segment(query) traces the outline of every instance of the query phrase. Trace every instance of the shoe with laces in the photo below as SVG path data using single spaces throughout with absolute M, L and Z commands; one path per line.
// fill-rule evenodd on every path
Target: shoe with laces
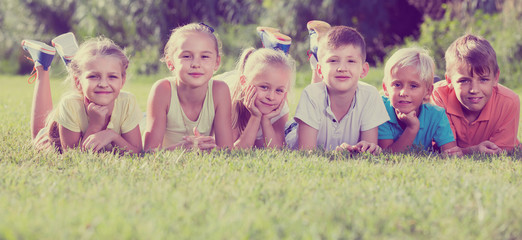
M 29 76 L 28 83 L 30 84 L 34 82 L 37 78 L 36 67 L 43 66 L 44 71 L 48 71 L 53 59 L 56 52 L 55 48 L 52 47 L 42 42 L 33 40 L 23 40 L 21 43 L 22 48 L 29 53 L 31 57 L 25 57 L 34 62 L 34 67 L 30 77 Z
M 29 59 L 33 61 L 36 67 L 42 65 L 45 71 L 49 70 L 49 68 L 56 52 L 55 48 L 52 47 L 42 42 L 33 40 L 23 40 L 21 43 L 23 49 L 28 52 L 31 56 L 31 58 L 27 57 Z
M 288 36 L 284 34 L 280 33 L 278 29 L 269 27 L 257 27 L 257 31 L 261 39 L 264 48 L 269 48 L 277 50 L 281 50 L 286 54 L 288 54 L 291 44 L 291 38 Z
M 312 20 L 307 23 L 307 28 L 309 32 L 310 44 L 310 49 L 308 53 L 309 58 L 312 65 L 312 61 L 315 61 L 314 68 L 317 63 L 318 59 L 317 57 L 318 45 L 318 38 L 322 35 L 326 33 L 331 26 L 327 23 L 323 21 L 316 20 Z
M 56 38 L 52 39 L 52 44 L 56 49 L 65 65 L 67 65 L 71 61 L 75 54 L 78 49 L 78 44 L 74 35 L 71 31 L 67 33 L 63 34 L 56 37 Z

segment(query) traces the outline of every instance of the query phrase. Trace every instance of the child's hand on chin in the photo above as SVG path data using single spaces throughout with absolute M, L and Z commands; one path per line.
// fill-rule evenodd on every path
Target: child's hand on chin
M 285 92 L 285 94 L 278 107 L 271 112 L 265 115 L 263 115 L 263 117 L 270 120 L 271 119 L 278 116 L 281 112 L 285 104 L 287 95 L 287 92 Z
M 98 105 L 93 102 L 92 102 L 86 98 L 84 98 L 84 104 L 86 108 L 87 115 L 89 119 L 89 124 L 95 124 L 99 126 L 104 126 L 107 118 L 109 114 L 109 110 L 108 106 L 104 106 Z
M 416 114 L 416 111 L 412 111 L 407 114 L 400 112 L 397 110 L 395 110 L 397 118 L 400 122 L 403 122 L 406 126 L 407 127 L 420 127 L 420 122 Z
M 255 101 L 257 97 L 257 93 L 256 92 L 257 90 L 255 86 L 253 85 L 249 85 L 245 91 L 246 91 L 246 95 L 244 98 L 243 103 L 246 108 L 247 108 L 251 115 L 252 116 L 256 117 L 260 117 L 263 115 L 255 105 Z

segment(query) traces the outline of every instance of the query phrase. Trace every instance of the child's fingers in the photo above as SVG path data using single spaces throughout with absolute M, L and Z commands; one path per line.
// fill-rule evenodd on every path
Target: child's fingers
M 199 137 L 200 135 L 199 130 L 198 132 L 197 127 L 194 127 L 193 130 L 194 136 Z
M 217 147 L 217 145 L 213 143 L 200 143 L 198 146 L 199 149 L 202 150 L 211 150 Z

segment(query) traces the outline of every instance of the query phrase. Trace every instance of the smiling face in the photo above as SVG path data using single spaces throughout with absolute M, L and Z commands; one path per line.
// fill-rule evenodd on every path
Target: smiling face
M 327 86 L 329 91 L 336 92 L 344 92 L 355 91 L 359 79 L 365 77 L 369 70 L 369 66 L 367 62 L 363 62 L 360 48 L 353 45 L 344 45 L 336 48 L 327 47 L 324 49 L 320 50 L 320 59 L 317 71 Z
M 118 96 L 125 81 L 122 65 L 120 59 L 110 56 L 97 56 L 85 63 L 80 76 L 75 79 L 78 87 L 89 101 L 95 103 L 95 104 L 104 106 L 112 104 Z
M 423 103 L 424 99 L 430 96 L 433 86 L 421 80 L 418 70 L 413 66 L 409 66 L 405 67 L 399 67 L 393 68 L 390 75 L 390 79 L 386 80 L 383 86 L 385 94 L 390 98 L 390 101 L 395 110 L 405 114 L 415 111 L 419 114 L 419 108 Z
M 216 50 L 214 40 L 209 37 L 207 33 L 193 32 L 183 33 L 177 42 L 178 46 L 174 52 L 169 58 L 167 62 L 170 69 L 174 74 L 179 84 L 181 84 L 193 87 L 199 87 L 207 84 L 219 66 L 220 58 Z
M 291 80 L 292 72 L 288 67 L 284 66 L 271 65 L 267 65 L 257 73 L 254 77 L 251 82 L 252 85 L 256 86 L 256 92 L 257 96 L 255 102 L 255 106 L 259 109 L 262 114 L 267 114 L 273 111 L 280 105 L 284 98 L 285 94 L 288 90 L 290 81 Z
M 464 113 L 467 118 L 472 120 L 476 119 L 491 97 L 494 87 L 496 87 L 498 83 L 499 73 L 490 70 L 486 74 L 480 75 L 475 73 L 471 73 L 464 67 L 455 67 L 455 69 L 446 74 L 446 78 L 453 88 L 457 98 L 461 104 Z

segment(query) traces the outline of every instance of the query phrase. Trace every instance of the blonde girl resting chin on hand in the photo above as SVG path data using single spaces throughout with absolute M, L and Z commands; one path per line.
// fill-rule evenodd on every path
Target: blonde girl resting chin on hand
M 284 132 L 285 124 L 288 118 L 289 110 L 286 97 L 295 76 L 295 68 L 293 60 L 280 51 L 264 48 L 256 50 L 251 48 L 245 50 L 240 58 L 237 69 L 239 77 L 236 82 L 233 88 L 232 99 L 232 120 L 233 136 L 235 141 L 234 146 L 243 149 L 255 146 L 260 148 L 267 147 L 282 147 L 284 143 Z
M 204 24 L 193 23 L 174 29 L 165 47 L 163 60 L 173 75 L 169 78 L 157 81 L 152 88 L 149 96 L 147 108 L 147 123 L 144 135 L 144 145 L 145 151 L 152 151 L 160 149 L 194 148 L 204 150 L 210 150 L 214 148 L 232 148 L 232 141 L 230 115 L 231 102 L 229 89 L 225 82 L 211 80 L 214 73 L 218 68 L 220 63 L 219 46 L 218 39 L 214 34 L 212 28 Z
M 122 49 L 110 40 L 101 37 L 89 40 L 82 44 L 67 67 L 69 74 L 68 79 L 74 86 L 75 90 L 63 97 L 57 107 L 53 109 L 50 87 L 49 71 L 40 66 L 36 67 L 37 74 L 31 119 L 31 127 L 34 144 L 39 149 L 46 149 L 54 147 L 60 151 L 80 147 L 81 149 L 97 151 L 117 149 L 124 152 L 139 153 L 143 149 L 138 125 L 142 115 L 135 98 L 132 94 L 121 91 L 126 79 L 126 71 L 129 61 Z

